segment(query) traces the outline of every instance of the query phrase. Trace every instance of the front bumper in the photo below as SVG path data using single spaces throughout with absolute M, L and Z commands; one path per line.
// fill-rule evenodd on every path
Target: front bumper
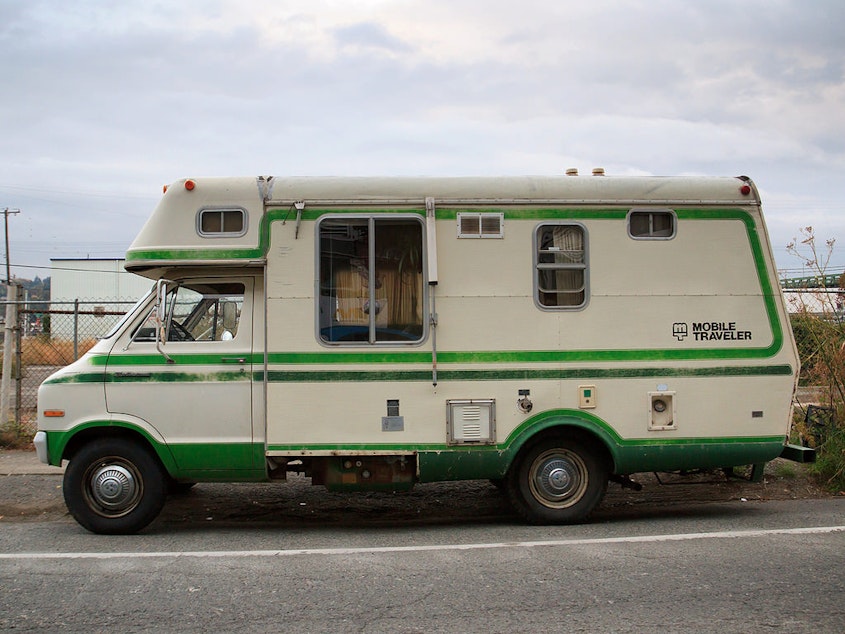
M 45 464 L 49 464 L 49 456 L 47 442 L 47 434 L 43 431 L 39 431 L 34 435 L 33 441 L 39 461 Z

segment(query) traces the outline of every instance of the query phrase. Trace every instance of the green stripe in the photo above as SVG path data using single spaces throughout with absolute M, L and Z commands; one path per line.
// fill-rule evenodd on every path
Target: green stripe
M 92 355 L 88 360 L 89 364 L 97 367 L 109 365 L 113 367 L 128 366 L 153 366 L 172 367 L 184 365 L 220 365 L 230 368 L 241 365 L 232 362 L 224 363 L 223 359 L 231 359 L 235 357 L 244 359 L 244 365 L 253 364 L 263 364 L 263 354 L 253 354 L 231 353 L 226 354 L 214 353 L 180 354 L 170 355 L 174 362 L 173 364 L 166 363 L 162 354 L 130 354 L 114 353 L 110 355 L 104 354 Z
M 793 371 L 790 365 L 773 365 L 769 366 L 739 366 L 692 368 L 580 368 L 473 370 L 438 370 L 438 381 L 491 381 L 592 379 L 716 377 L 791 376 Z M 138 376 L 121 376 L 117 373 L 105 372 L 84 373 L 62 376 L 44 381 L 50 384 L 89 383 L 135 383 L 221 382 L 250 380 L 262 382 L 265 374 L 260 371 L 252 372 L 230 371 L 195 373 L 170 371 L 146 373 Z M 432 378 L 431 369 L 421 370 L 397 371 L 337 371 L 333 370 L 297 371 L 270 370 L 267 375 L 269 383 L 374 382 L 430 382 Z
M 680 378 L 689 377 L 789 376 L 794 372 L 790 365 L 774 365 L 770 366 L 738 366 L 703 368 L 616 368 L 608 369 L 582 368 L 550 369 L 448 370 L 438 369 L 437 376 L 439 381 L 478 381 L 525 380 L 610 379 L 670 377 Z M 269 370 L 267 382 L 381 382 L 404 381 L 431 381 L 432 370 L 410 371 L 313 371 L 305 372 Z
M 499 454 L 508 449 L 512 441 L 508 440 L 502 443 L 485 447 L 471 446 L 456 446 L 436 443 L 422 444 L 373 444 L 351 443 L 299 444 L 268 444 L 268 451 L 298 454 L 305 452 L 333 452 L 339 455 L 344 453 L 353 454 L 363 452 L 394 452 L 398 453 L 421 452 L 481 452 Z M 623 439 L 611 428 L 605 424 L 606 431 L 616 439 L 619 447 L 630 449 L 637 449 L 663 447 L 682 447 L 711 445 L 716 446 L 777 443 L 782 446 L 784 441 L 784 436 L 737 437 L 714 437 L 670 439 Z M 520 428 L 512 433 L 511 437 L 520 434 Z

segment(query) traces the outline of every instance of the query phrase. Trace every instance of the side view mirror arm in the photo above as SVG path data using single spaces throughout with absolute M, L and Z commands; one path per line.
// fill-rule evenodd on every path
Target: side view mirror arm
M 170 281 L 162 278 L 158 280 L 156 288 L 156 297 L 154 309 L 155 337 L 156 349 L 165 359 L 169 363 L 175 363 L 174 359 L 167 354 L 163 348 L 167 339 L 166 330 L 166 319 L 167 315 L 166 304 L 167 287 Z

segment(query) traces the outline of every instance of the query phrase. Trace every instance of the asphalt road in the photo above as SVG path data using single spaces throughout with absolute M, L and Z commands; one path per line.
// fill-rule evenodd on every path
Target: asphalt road
M 204 521 L 160 522 L 138 536 L 108 537 L 90 535 L 65 516 L 0 523 L 0 627 L 3 631 L 122 632 L 170 631 L 331 632 L 744 632 L 755 631 L 841 633 L 845 624 L 845 498 L 820 499 L 722 502 L 638 507 L 629 512 L 600 515 L 595 523 L 564 527 L 528 527 L 505 515 L 474 519 L 458 513 L 456 521 L 343 524 L 335 516 L 302 524 Z

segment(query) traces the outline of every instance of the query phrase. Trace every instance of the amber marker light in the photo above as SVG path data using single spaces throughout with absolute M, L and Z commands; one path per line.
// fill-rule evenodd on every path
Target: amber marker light
M 43 413 L 44 417 L 48 418 L 59 417 L 65 417 L 65 411 L 60 409 L 51 409 L 49 410 L 44 410 Z
M 194 189 L 196 185 L 195 181 L 191 180 L 186 180 L 184 185 L 186 190 L 190 191 L 194 190 Z

